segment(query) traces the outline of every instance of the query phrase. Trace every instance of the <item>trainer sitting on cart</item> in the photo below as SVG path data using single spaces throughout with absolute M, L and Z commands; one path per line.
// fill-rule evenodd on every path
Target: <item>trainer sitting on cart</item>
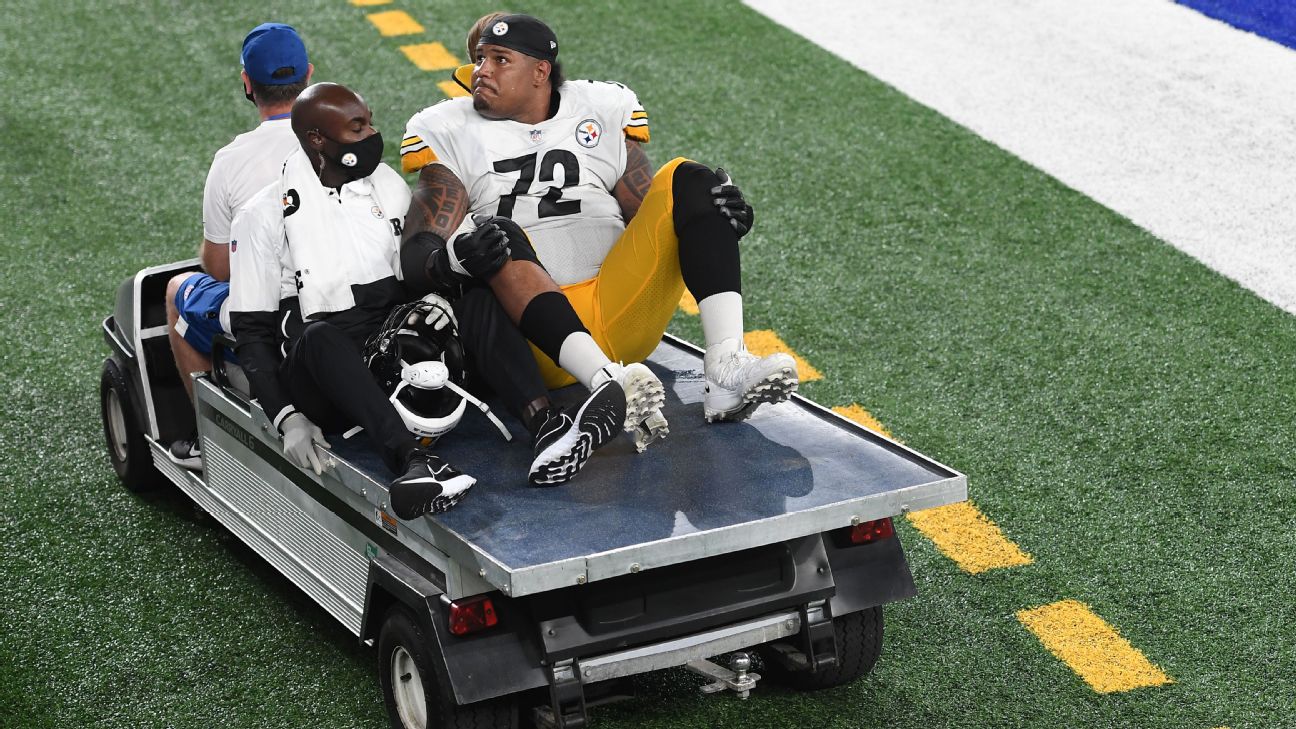
M 397 477 L 391 484 L 391 507 L 403 519 L 444 511 L 458 502 L 475 482 L 420 446 L 369 372 L 361 356 L 361 345 L 383 323 L 390 309 L 407 298 L 397 275 L 400 222 L 409 203 L 408 186 L 394 170 L 381 163 L 383 140 L 371 124 L 371 112 L 360 97 L 339 84 L 320 84 L 306 88 L 292 107 L 292 126 L 301 146 L 286 159 L 280 179 L 253 196 L 233 221 L 230 246 L 230 311 L 237 352 L 253 393 L 282 436 L 285 455 L 297 466 L 322 472 L 315 444 L 329 447 L 320 426 L 334 433 L 360 424 Z
M 243 41 L 241 78 L 247 98 L 255 105 L 262 122 L 252 131 L 242 134 L 215 154 L 206 178 L 203 194 L 203 241 L 198 251 L 203 271 L 177 274 L 168 282 L 165 301 L 170 345 L 187 396 L 193 401 L 192 371 L 210 371 L 214 338 L 229 331 L 228 293 L 230 228 L 234 215 L 250 197 L 278 176 L 283 158 L 297 146 L 288 118 L 294 101 L 307 84 L 313 71 L 303 41 L 293 27 L 279 23 L 263 23 L 254 28 Z M 195 430 L 169 446 L 171 460 L 189 469 L 202 469 L 200 443 Z

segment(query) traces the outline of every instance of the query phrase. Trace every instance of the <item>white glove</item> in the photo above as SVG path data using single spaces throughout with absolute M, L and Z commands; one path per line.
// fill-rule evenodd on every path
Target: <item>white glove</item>
M 318 475 L 322 474 L 323 466 L 315 450 L 315 444 L 328 448 L 332 447 L 324 438 L 322 431 L 303 414 L 299 412 L 294 412 L 285 418 L 281 425 L 284 453 L 291 462 L 304 469 L 309 467 Z
M 448 324 L 453 324 L 457 330 L 457 319 L 454 314 L 451 304 L 446 299 L 435 293 L 429 293 L 422 297 L 422 301 L 433 305 L 424 319 L 424 323 L 435 331 L 439 331 L 445 328 Z M 413 326 L 417 324 L 418 313 L 412 313 L 407 319 L 407 324 Z

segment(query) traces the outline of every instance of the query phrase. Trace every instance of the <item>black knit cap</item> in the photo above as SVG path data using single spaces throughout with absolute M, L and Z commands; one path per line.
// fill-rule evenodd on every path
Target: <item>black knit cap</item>
M 506 15 L 483 30 L 478 45 L 492 44 L 512 49 L 537 59 L 554 62 L 558 54 L 558 45 L 555 34 L 545 23 L 532 16 L 522 14 Z

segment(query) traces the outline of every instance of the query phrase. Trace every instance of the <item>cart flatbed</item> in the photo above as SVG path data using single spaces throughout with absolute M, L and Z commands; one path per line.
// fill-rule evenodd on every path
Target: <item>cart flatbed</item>
M 480 414 L 469 411 L 460 426 L 436 443 L 435 451 L 460 470 L 478 477 L 478 484 L 459 507 L 404 527 L 429 534 L 431 541 L 463 563 L 476 566 L 488 583 L 509 595 L 520 596 L 778 542 L 794 537 L 966 499 L 966 477 L 802 398 L 774 406 L 762 406 L 745 422 L 708 424 L 700 417 L 703 381 L 700 354 L 691 346 L 668 336 L 647 361 L 666 387 L 670 435 L 640 455 L 626 436 L 599 450 L 574 481 L 557 487 L 539 489 L 525 483 L 531 453 L 525 432 L 512 420 L 514 441 L 507 444 Z M 346 442 L 334 438 L 335 453 L 382 488 L 390 476 L 362 435 Z M 576 387 L 557 396 L 580 397 Z

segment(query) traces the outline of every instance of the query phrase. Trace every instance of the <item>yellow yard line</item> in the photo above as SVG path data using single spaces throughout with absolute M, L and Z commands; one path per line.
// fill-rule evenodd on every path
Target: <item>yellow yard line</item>
M 999 528 L 970 502 L 962 502 L 907 514 L 907 519 L 943 553 L 967 572 L 977 574 L 991 569 L 1027 565 L 1033 562 L 1032 557 L 1003 535 Z M 834 411 L 888 438 L 895 439 L 883 424 L 858 404 L 834 407 Z
M 992 569 L 1028 565 L 1033 562 L 1032 557 L 1003 535 L 999 527 L 970 502 L 959 502 L 947 505 L 909 513 L 907 519 L 947 556 L 968 573 L 978 574 Z
M 679 308 L 683 310 L 686 314 L 695 316 L 699 315 L 700 311 L 697 302 L 692 294 L 686 289 L 681 298 L 679 304 Z
M 1087 606 L 1075 600 L 1065 600 L 1055 603 L 1017 612 L 1017 619 L 1037 637 L 1047 649 L 1079 675 L 1091 688 L 1100 693 L 1124 692 L 1143 687 L 1157 686 L 1172 683 L 1172 679 L 1150 661 Z
M 832 410 L 858 423 L 863 426 L 892 440 L 896 440 L 883 424 L 870 413 L 858 404 L 854 404 L 847 406 L 834 406 Z
M 424 32 L 424 27 L 402 9 L 369 14 L 367 18 L 379 31 L 384 36 L 406 35 Z
M 947 556 L 967 572 L 977 574 L 993 569 L 1028 565 L 1033 562 L 1032 557 L 1003 535 L 998 526 L 968 501 L 907 514 L 909 521 Z M 776 352 L 786 352 L 796 360 L 801 382 L 821 379 L 823 375 L 786 345 L 772 330 L 759 330 L 745 333 L 747 349 L 760 357 Z M 858 404 L 832 408 L 836 412 L 886 437 L 894 439 L 884 425 Z M 682 298 L 681 307 L 687 311 L 686 301 Z
M 456 68 L 462 63 L 440 42 L 418 44 L 401 46 L 400 49 L 410 61 L 414 63 L 420 70 L 433 71 Z
M 770 330 L 758 330 L 745 333 L 744 337 L 747 348 L 752 353 L 762 357 L 777 352 L 783 352 L 792 356 L 796 362 L 799 378 L 802 383 L 822 379 L 823 375 L 805 360 L 790 349 L 777 334 Z

